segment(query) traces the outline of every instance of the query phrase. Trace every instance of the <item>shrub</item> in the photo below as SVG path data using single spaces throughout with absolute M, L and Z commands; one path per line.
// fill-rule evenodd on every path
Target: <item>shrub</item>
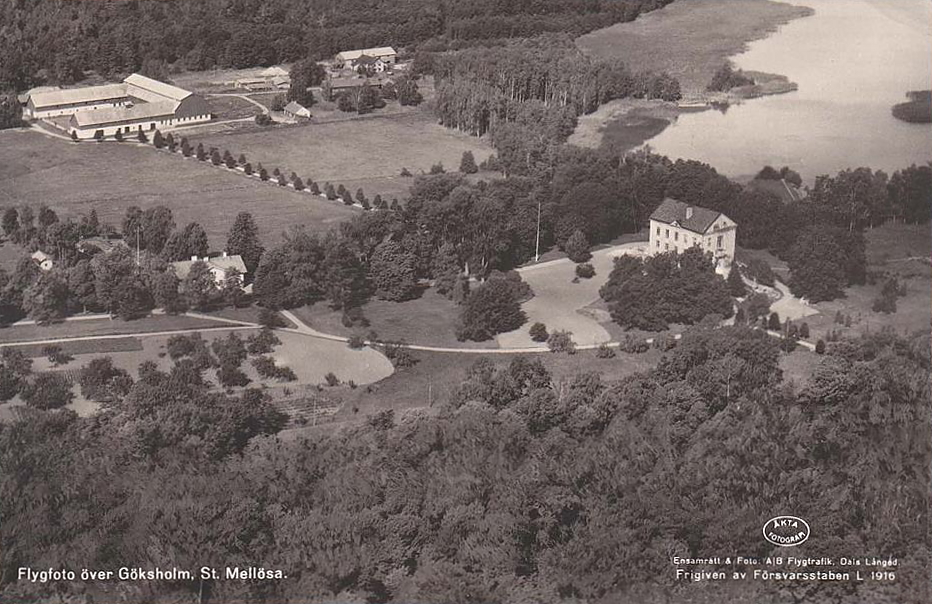
M 824 355 L 826 350 L 826 345 L 824 340 L 820 339 L 816 342 L 815 350 L 816 354 Z
M 58 366 L 66 364 L 75 359 L 74 357 L 64 352 L 61 346 L 57 345 L 48 345 L 43 347 L 42 353 L 54 366 Z
M 236 160 L 230 154 L 224 161 L 225 164 L 228 169 L 235 169 L 237 164 L 236 165 Z
M 73 142 L 77 142 L 79 141 L 76 131 L 72 130 L 71 133 L 70 137 Z
M 160 149 L 164 148 L 165 144 L 164 138 L 159 130 L 156 130 L 153 135 L 153 145 L 156 149 Z
M 270 177 L 268 173 L 265 168 L 260 168 L 259 170 L 259 174 L 260 180 L 264 181 L 268 181 Z
M 365 345 L 365 339 L 362 335 L 354 334 L 348 340 L 348 344 L 349 348 L 354 349 L 362 349 Z
M 463 152 L 461 159 L 459 171 L 465 174 L 474 174 L 478 172 L 478 167 L 472 152 L 467 150 Z
M 257 333 L 250 335 L 246 341 L 246 349 L 249 354 L 266 354 L 271 353 L 275 346 L 280 345 L 281 341 L 275 334 L 270 327 L 265 326 Z
M 115 134 L 114 137 L 117 142 L 123 142 L 124 138 L 122 132 L 118 130 Z
M 433 164 L 430 169 L 429 174 L 436 175 L 445 173 L 445 169 L 442 163 L 438 162 L 437 164 Z
M 781 327 L 780 319 L 778 313 L 772 312 L 769 317 L 768 322 L 768 329 L 774 331 L 780 331 Z
M 572 338 L 572 333 L 567 331 L 562 330 L 554 332 L 550 335 L 547 341 L 547 344 L 550 351 L 556 353 L 565 353 L 571 355 L 576 354 L 576 345 Z
M 316 181 L 310 181 L 310 185 L 309 186 L 311 193 L 315 194 L 316 195 L 320 195 L 321 193 L 320 187 Z
M 293 181 L 293 185 L 294 189 L 299 191 L 304 190 L 305 186 L 301 178 L 300 177 L 296 177 Z
M 647 352 L 650 346 L 645 339 L 635 337 L 631 334 L 626 334 L 620 344 L 620 348 L 623 352 L 637 354 Z
M 403 342 L 387 342 L 383 344 L 383 352 L 396 368 L 405 368 L 413 366 L 420 361 Z
M 284 366 L 282 367 L 278 367 L 276 373 L 275 377 L 280 381 L 287 382 L 292 382 L 297 380 L 297 377 L 294 371 L 290 367 Z
M 337 377 L 333 372 L 328 372 L 324 377 L 327 386 L 334 387 L 339 385 L 340 381 Z
M 279 112 L 283 111 L 286 104 L 286 100 L 284 94 L 278 94 L 273 97 L 270 103 L 270 108 L 272 111 Z
M 264 327 L 272 329 L 287 326 L 287 322 L 275 311 L 267 308 L 261 308 L 259 312 L 258 319 L 259 324 Z
M 325 194 L 327 199 L 333 201 L 337 199 L 337 194 L 335 189 L 331 183 L 327 183 L 325 187 Z
M 564 250 L 571 261 L 579 263 L 585 262 L 591 258 L 591 254 L 589 251 L 589 243 L 585 235 L 582 231 L 577 229 L 567 240 L 564 245 Z
M 218 166 L 222 163 L 222 157 L 218 150 L 214 149 L 210 154 L 210 160 L 213 165 Z
M 615 350 L 606 344 L 602 343 L 596 350 L 596 357 L 600 359 L 606 359 L 615 358 L 616 354 Z
M 137 136 L 138 141 L 142 143 L 146 143 L 148 142 L 148 138 L 144 131 L 140 130 L 139 129 Z
M 22 399 L 29 406 L 41 409 L 53 409 L 65 406 L 71 402 L 74 397 L 70 383 L 61 373 L 38 373 L 32 382 L 27 384 L 21 392 Z
M 255 116 L 255 124 L 262 126 L 268 126 L 273 124 L 273 119 L 267 114 L 263 113 Z
M 654 348 L 664 352 L 671 350 L 676 347 L 677 341 L 673 334 L 667 333 L 663 333 L 654 337 L 652 344 Z
M 260 356 L 252 360 L 251 363 L 260 377 L 264 379 L 271 379 L 275 377 L 277 370 L 274 360 L 268 356 Z
M 591 264 L 587 263 L 578 264 L 575 269 L 576 276 L 580 278 L 587 279 L 594 277 L 596 273 L 594 268 Z
M 279 174 L 278 177 L 278 182 L 279 186 L 283 187 L 287 186 L 288 183 L 287 179 L 284 174 Z
M 783 337 L 780 343 L 780 347 L 783 352 L 789 353 L 793 351 L 797 346 L 797 342 L 795 338 L 789 337 Z
M 243 371 L 236 366 L 229 364 L 222 364 L 217 373 L 218 380 L 222 386 L 226 388 L 239 387 L 243 387 L 249 384 L 250 380 Z
M 810 337 L 810 329 L 807 323 L 803 322 L 799 328 L 798 334 L 800 338 L 807 339 Z
M 245 155 L 246 154 L 241 153 L 238 158 L 237 160 L 239 165 L 244 166 L 247 164 L 247 159 Z
M 413 174 L 405 167 L 403 167 L 400 173 L 400 176 L 405 177 L 413 177 Z
M 479 341 L 488 340 L 496 334 L 517 329 L 526 321 L 526 314 L 521 310 L 515 287 L 505 279 L 490 279 L 468 294 L 463 305 L 456 333 L 458 339 Z
M 549 334 L 544 323 L 536 322 L 531 327 L 529 330 L 530 335 L 532 340 L 536 342 L 545 342 L 549 339 Z

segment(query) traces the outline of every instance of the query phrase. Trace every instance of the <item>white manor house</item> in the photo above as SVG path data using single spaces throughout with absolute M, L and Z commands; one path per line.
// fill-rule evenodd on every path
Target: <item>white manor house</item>
M 125 136 L 141 131 L 167 130 L 178 126 L 210 121 L 212 115 L 207 101 L 199 95 L 166 83 L 135 73 L 124 79 L 122 83 L 33 93 L 29 95 L 23 114 L 26 119 L 41 119 L 79 139 L 89 139 L 114 136 L 118 131 Z
M 712 254 L 716 262 L 716 269 L 724 271 L 730 269 L 735 256 L 737 224 L 721 212 L 687 204 L 667 197 L 650 216 L 650 230 L 649 253 L 653 255 L 670 251 L 681 253 L 692 246 L 699 246 L 702 250 Z

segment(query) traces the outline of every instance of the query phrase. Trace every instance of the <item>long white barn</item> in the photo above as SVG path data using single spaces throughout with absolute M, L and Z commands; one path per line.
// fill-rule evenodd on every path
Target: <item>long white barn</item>
M 71 115 L 68 127 L 69 133 L 80 139 L 89 139 L 143 131 L 164 130 L 183 125 L 209 121 L 212 117 L 209 106 L 204 98 L 189 91 L 137 74 L 131 74 L 122 83 L 63 90 L 57 90 L 32 94 L 27 101 L 23 116 L 32 119 L 45 119 Z

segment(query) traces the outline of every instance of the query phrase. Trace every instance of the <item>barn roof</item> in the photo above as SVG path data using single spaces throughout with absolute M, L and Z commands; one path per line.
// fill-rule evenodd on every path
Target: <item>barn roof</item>
M 105 101 L 123 98 L 127 96 L 126 86 L 122 84 L 109 84 L 105 85 L 48 91 L 44 92 L 36 92 L 30 95 L 30 99 L 34 107 L 38 108 L 85 103 L 95 101 Z
M 359 59 L 363 54 L 371 57 L 379 57 L 393 55 L 397 54 L 395 50 L 391 47 L 375 47 L 371 48 L 343 51 L 337 54 L 336 59 L 344 61 L 348 61 Z
M 170 101 L 164 101 L 153 103 L 143 103 L 127 107 L 112 107 L 78 112 L 72 115 L 72 123 L 79 127 L 90 127 L 125 122 L 132 122 L 155 118 L 168 117 L 173 117 L 178 104 Z
M 719 212 L 698 206 L 693 206 L 667 197 L 651 215 L 649 219 L 668 224 L 677 223 L 682 227 L 697 233 L 706 233 L 709 229 L 722 214 Z M 687 212 L 688 208 L 692 208 L 692 214 L 687 218 Z
M 193 93 L 180 88 L 142 75 L 137 73 L 134 73 L 124 79 L 125 83 L 131 86 L 173 101 L 181 101 Z M 151 102 L 156 102 L 155 100 L 148 98 L 142 99 Z M 135 91 L 131 89 L 129 91 L 131 95 Z

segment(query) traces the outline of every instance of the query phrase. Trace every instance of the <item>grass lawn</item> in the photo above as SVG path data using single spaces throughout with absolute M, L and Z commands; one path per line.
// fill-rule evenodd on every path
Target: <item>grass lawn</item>
M 30 325 L 0 328 L 0 345 L 7 343 L 89 336 L 143 333 L 178 330 L 216 329 L 224 324 L 213 321 L 183 316 L 157 315 L 131 321 L 124 321 L 120 319 L 107 319 L 63 322 L 50 325 Z
M 29 204 L 36 209 L 44 202 L 62 216 L 77 216 L 96 209 L 101 220 L 119 226 L 127 208 L 134 205 L 145 208 L 161 204 L 171 208 L 178 228 L 193 220 L 201 223 L 208 235 L 213 251 L 224 247 L 227 233 L 239 211 L 251 211 L 258 224 L 263 241 L 267 246 L 277 243 L 284 231 L 295 225 L 306 225 L 311 231 L 326 231 L 357 212 L 341 205 L 266 183 L 176 154 L 116 142 L 75 144 L 46 137 L 37 133 L 8 130 L 0 132 L 0 206 L 11 204 Z
M 241 98 L 233 96 L 210 96 L 208 101 L 212 111 L 219 120 L 236 119 L 248 117 L 252 117 L 260 113 L 259 108 L 247 101 Z
M 118 352 L 127 352 L 143 350 L 143 343 L 139 338 L 128 337 L 115 339 L 95 340 L 83 340 L 71 342 L 64 342 L 59 344 L 64 354 L 73 355 L 105 355 Z M 47 345 L 37 345 L 16 346 L 16 350 L 31 358 L 42 357 L 46 356 L 43 350 Z
M 432 289 L 426 289 L 420 298 L 400 303 L 373 299 L 363 307 L 364 314 L 371 324 L 368 328 L 349 329 L 341 323 L 342 311 L 332 311 L 325 302 L 292 310 L 296 315 L 314 329 L 347 337 L 356 333 L 364 336 L 373 329 L 383 341 L 404 341 L 411 344 L 468 348 L 497 348 L 494 339 L 483 342 L 459 342 L 455 336 L 455 326 L 459 313 L 459 307 Z
M 710 82 L 713 75 L 730 57 L 743 51 L 748 42 L 765 37 L 783 24 L 793 19 L 811 14 L 811 9 L 768 0 L 742 0 L 739 11 L 734 0 L 679 0 L 661 9 L 650 12 L 629 23 L 621 23 L 586 34 L 577 39 L 577 46 L 590 56 L 607 60 L 621 60 L 638 70 L 658 72 L 666 71 L 678 79 L 685 93 L 703 91 Z
M 354 193 L 361 186 L 370 200 L 377 193 L 389 200 L 406 194 L 413 179 L 398 176 L 404 167 L 414 174 L 428 171 L 432 165 L 441 162 L 449 171 L 458 169 L 462 153 L 471 150 L 479 163 L 492 153 L 486 141 L 439 126 L 426 109 L 409 113 L 381 116 L 377 114 L 360 119 L 326 123 L 275 127 L 260 129 L 252 128 L 232 129 L 225 133 L 191 135 L 192 142 L 229 150 L 236 156 L 244 152 L 254 165 L 259 162 L 270 172 L 277 167 L 286 174 L 294 172 L 304 179 L 310 178 L 319 183 L 343 184 Z

